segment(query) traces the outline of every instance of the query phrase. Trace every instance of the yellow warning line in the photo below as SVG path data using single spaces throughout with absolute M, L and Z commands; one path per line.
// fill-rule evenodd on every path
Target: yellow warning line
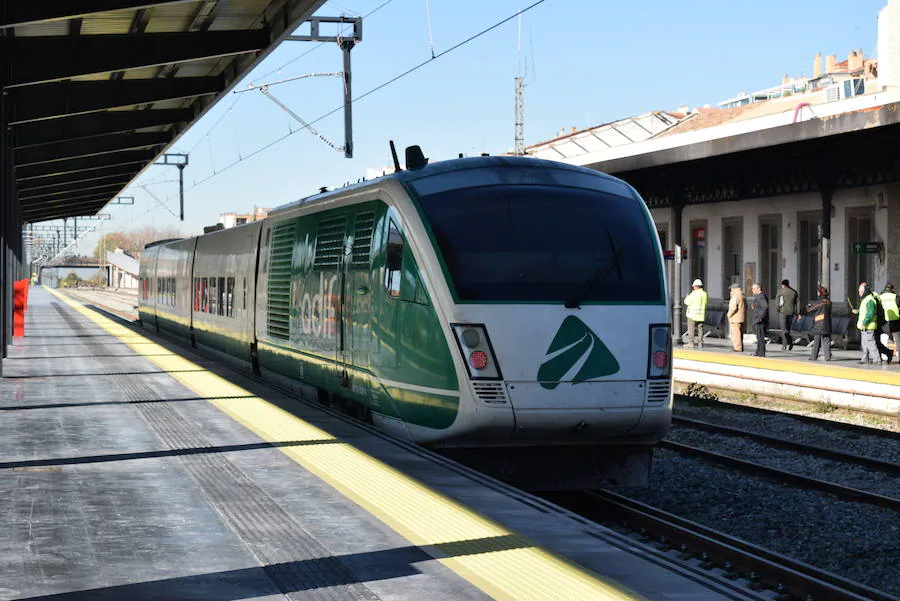
M 577 565 L 537 545 L 522 535 L 480 515 L 464 505 L 432 489 L 292 414 L 214 374 L 103 316 L 50 289 L 58 298 L 164 370 L 182 384 L 269 442 L 335 441 L 335 444 L 292 445 L 278 448 L 282 452 L 372 514 L 414 544 L 495 599 L 528 601 L 632 600 L 644 598 L 617 583 Z
M 900 365 L 896 368 L 890 365 L 887 369 L 894 369 L 893 372 L 838 366 L 828 362 L 819 363 L 815 362 L 738 355 L 732 356 L 723 353 L 683 350 L 675 350 L 673 354 L 675 359 L 681 359 L 723 365 L 744 367 L 786 372 L 816 376 L 828 377 L 882 384 L 900 386 Z M 734 375 L 740 377 L 739 373 Z

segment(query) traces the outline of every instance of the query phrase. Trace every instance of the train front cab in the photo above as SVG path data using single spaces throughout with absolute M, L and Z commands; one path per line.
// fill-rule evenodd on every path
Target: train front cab
M 628 184 L 596 172 L 564 166 L 548 169 L 546 164 L 499 159 L 494 166 L 406 176 L 439 261 L 424 268 L 443 273 L 449 287 L 451 323 L 456 350 L 462 357 L 475 402 L 486 408 L 508 402 L 512 406 L 515 426 L 507 440 L 496 439 L 498 457 L 525 453 L 528 462 L 594 463 L 616 481 L 633 484 L 645 482 L 653 446 L 666 434 L 671 418 L 671 340 L 660 246 L 644 203 Z M 454 442 L 462 448 L 468 443 L 463 437 Z M 552 460 L 548 447 L 558 452 Z

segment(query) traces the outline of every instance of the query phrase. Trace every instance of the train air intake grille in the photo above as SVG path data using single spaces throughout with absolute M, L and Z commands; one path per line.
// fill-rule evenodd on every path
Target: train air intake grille
M 267 290 L 267 332 L 269 336 L 288 341 L 289 335 L 290 283 L 293 249 L 296 222 L 292 220 L 278 225 L 273 230 L 270 255 L 269 274 Z
M 667 380 L 663 381 L 652 381 L 648 383 L 647 401 L 652 403 L 659 402 L 667 402 L 670 397 L 671 382 Z
M 346 216 L 340 216 L 320 220 L 316 244 L 314 263 L 315 269 L 330 270 L 338 270 L 344 251 L 344 244 L 346 233 Z
M 374 211 L 367 211 L 358 214 L 356 219 L 352 249 L 351 264 L 354 267 L 368 267 L 370 262 L 370 253 L 374 223 Z
M 487 403 L 493 403 L 506 404 L 507 400 L 504 385 L 500 382 L 473 382 L 473 386 L 478 399 Z

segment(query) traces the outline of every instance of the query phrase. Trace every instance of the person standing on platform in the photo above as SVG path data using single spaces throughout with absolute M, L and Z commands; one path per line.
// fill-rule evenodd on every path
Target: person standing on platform
M 750 300 L 752 319 L 757 340 L 757 346 L 755 356 L 761 357 L 765 357 L 765 338 L 769 323 L 768 304 L 768 297 L 762 290 L 758 283 L 753 283 L 751 290 L 753 294 Z
M 796 290 L 790 287 L 789 280 L 786 279 L 781 282 L 781 286 L 778 294 L 776 298 L 781 324 L 783 330 L 782 341 L 782 350 L 792 350 L 793 346 L 793 340 L 791 336 L 791 328 L 796 316 L 799 314 L 798 307 L 798 294 Z
M 746 312 L 744 295 L 739 284 L 735 283 L 730 286 L 730 297 L 728 311 L 728 319 L 730 326 L 730 331 L 732 340 L 733 352 L 743 352 L 743 325 L 746 319 Z
M 818 360 L 820 347 L 822 348 L 825 361 L 831 361 L 831 342 L 830 337 L 832 329 L 832 304 L 829 297 L 829 290 L 820 285 L 817 290 L 818 298 L 807 305 L 806 312 L 813 320 L 811 331 L 814 335 L 811 353 L 809 360 L 813 361 Z
M 686 315 L 688 326 L 688 334 L 689 338 L 688 347 L 694 347 L 694 333 L 696 328 L 698 336 L 698 347 L 703 348 L 703 326 L 705 319 L 708 296 L 707 292 L 703 288 L 703 282 L 699 279 L 695 279 L 692 283 L 692 292 L 687 295 L 684 300 L 684 304 L 686 308 Z
M 881 363 L 881 357 L 875 342 L 875 336 L 877 328 L 876 303 L 875 297 L 867 282 L 861 282 L 859 288 L 860 304 L 858 309 L 854 309 L 853 313 L 858 315 L 857 327 L 860 331 L 862 355 L 859 364 Z
M 893 284 L 887 283 L 880 296 L 881 303 L 885 314 L 885 322 L 882 331 L 892 339 L 895 347 L 890 356 L 891 358 L 900 351 L 900 308 L 898 308 L 897 296 Z M 900 358 L 897 362 L 900 363 Z

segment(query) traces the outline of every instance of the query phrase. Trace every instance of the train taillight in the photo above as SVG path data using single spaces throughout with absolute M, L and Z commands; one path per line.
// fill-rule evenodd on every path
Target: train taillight
M 671 354 L 672 350 L 671 333 L 671 327 L 667 324 L 652 324 L 649 329 L 648 379 L 659 379 L 671 377 Z

